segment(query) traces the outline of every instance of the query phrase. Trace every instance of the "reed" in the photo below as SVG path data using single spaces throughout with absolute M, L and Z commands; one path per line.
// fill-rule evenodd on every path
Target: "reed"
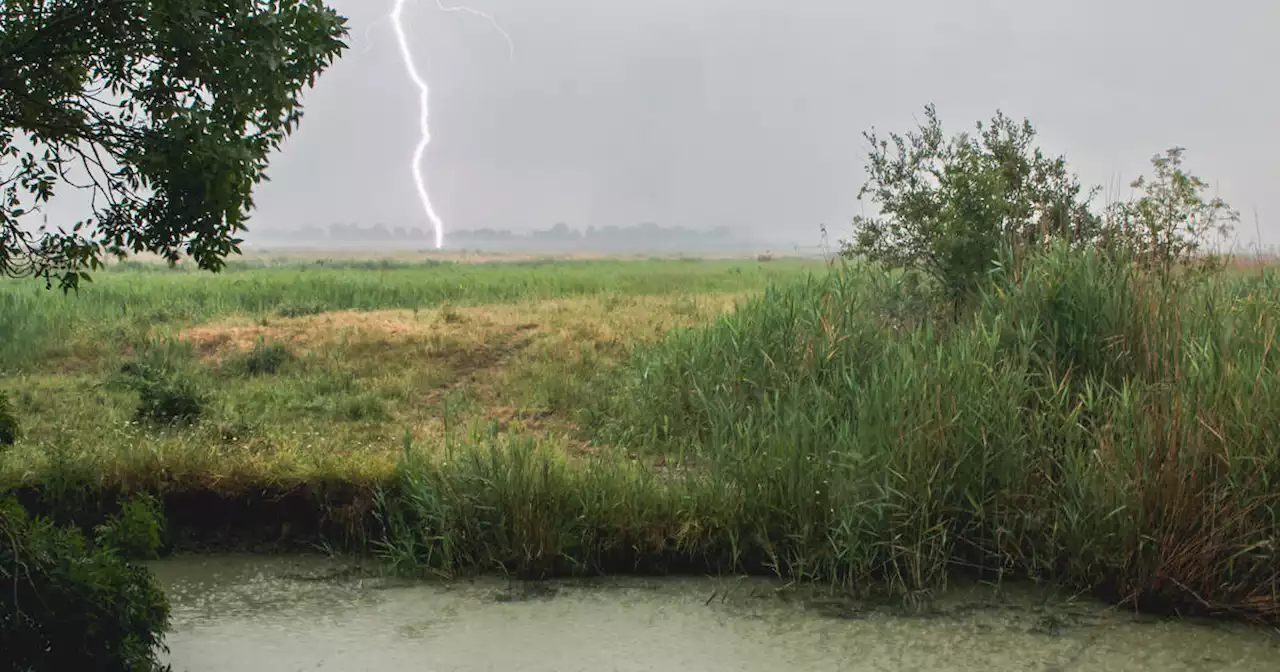
M 1279 492 L 1280 363 L 1275 346 L 1280 286 L 1273 274 L 1159 279 L 1094 252 L 1053 251 L 1012 272 L 996 271 L 976 304 L 959 319 L 936 318 L 913 299 L 904 277 L 847 265 L 827 277 L 767 292 L 708 328 L 680 330 L 661 343 L 641 347 L 605 399 L 586 415 L 602 440 L 705 474 L 749 494 L 741 521 L 756 549 L 779 574 L 817 578 L 852 587 L 876 582 L 901 593 L 938 588 L 958 573 L 1043 579 L 1129 604 L 1280 615 Z

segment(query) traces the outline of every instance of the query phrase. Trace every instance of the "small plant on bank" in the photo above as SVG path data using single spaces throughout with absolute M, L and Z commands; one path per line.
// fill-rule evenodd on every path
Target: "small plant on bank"
M 344 397 L 334 402 L 331 413 L 331 417 L 348 422 L 375 421 L 386 420 L 389 416 L 385 401 L 373 393 L 365 392 L 359 394 Z
M 176 425 L 195 423 L 202 413 L 204 404 L 204 396 L 186 378 L 172 377 L 170 378 L 140 380 L 138 385 L 139 403 L 136 413 L 137 420 L 159 425 Z
M 95 527 L 95 542 L 99 547 L 113 550 L 126 560 L 140 561 L 157 559 L 161 543 L 161 536 L 163 515 L 158 502 L 155 498 L 145 495 L 137 495 L 124 502 L 119 512 L 103 524 Z
M 455 324 L 460 322 L 464 319 L 462 316 L 452 304 L 447 303 L 441 306 L 439 315 L 442 322 L 449 324 Z

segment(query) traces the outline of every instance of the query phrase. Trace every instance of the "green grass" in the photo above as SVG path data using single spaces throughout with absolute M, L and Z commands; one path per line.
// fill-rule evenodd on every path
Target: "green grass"
M 3 327 L 12 338 L 0 341 L 0 362 L 7 362 L 0 391 L 10 398 L 24 435 L 0 454 L 0 483 L 33 486 L 51 479 L 55 470 L 70 469 L 91 479 L 95 490 L 122 487 L 212 491 L 234 496 L 254 487 L 282 487 L 321 480 L 369 483 L 391 474 L 405 431 L 423 446 L 437 445 L 448 427 L 496 423 L 504 433 L 567 437 L 594 373 L 625 354 L 632 343 L 659 338 L 669 326 L 704 322 L 773 282 L 801 278 L 821 263 L 733 261 L 577 261 L 509 264 L 374 263 L 240 264 L 221 276 L 140 264 L 114 266 L 76 294 L 65 296 L 35 283 L 0 282 L 0 304 L 9 308 Z
M 570 261 L 466 264 L 462 263 L 373 261 L 311 262 L 283 265 L 241 262 L 216 275 L 181 268 L 171 271 L 161 265 L 132 263 L 110 266 L 77 294 L 63 295 L 35 281 L 1 281 L 0 290 L 0 372 L 31 371 L 55 360 L 99 359 L 106 353 L 137 342 L 156 324 L 190 324 L 233 313 L 275 317 L 343 310 L 426 309 L 447 303 L 462 306 L 608 294 L 626 295 L 755 291 L 774 279 L 798 276 L 821 265 L 811 261 L 783 260 L 774 262 L 653 260 L 633 262 L 601 261 Z

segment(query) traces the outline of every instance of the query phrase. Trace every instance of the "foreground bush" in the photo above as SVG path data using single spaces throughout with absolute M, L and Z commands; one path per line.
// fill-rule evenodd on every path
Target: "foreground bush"
M 74 670 L 140 671 L 162 669 L 157 660 L 162 635 L 169 623 L 169 607 L 163 594 L 146 568 L 127 563 L 113 546 L 118 543 L 128 544 L 133 552 L 154 553 L 154 544 L 147 544 L 147 538 L 158 539 L 142 505 L 128 505 L 125 512 L 99 530 L 99 543 L 89 544 L 78 529 L 59 527 L 45 519 L 33 519 L 11 498 L 0 499 L 0 652 L 0 669 L 28 672 Z
M 996 271 L 971 314 L 957 322 L 929 320 L 894 298 L 902 279 L 848 267 L 803 287 L 769 292 L 709 329 L 680 332 L 637 355 L 610 401 L 588 414 L 599 431 L 635 451 L 657 453 L 722 480 L 744 493 L 738 539 L 765 552 L 778 572 L 860 587 L 876 580 L 902 592 L 938 587 L 957 572 L 1041 578 L 1134 604 L 1280 616 L 1280 495 L 1274 487 L 1280 477 L 1280 357 L 1274 345 L 1280 310 L 1280 285 L 1271 277 L 1169 282 L 1090 252 L 1059 249 L 1022 265 L 1016 278 Z

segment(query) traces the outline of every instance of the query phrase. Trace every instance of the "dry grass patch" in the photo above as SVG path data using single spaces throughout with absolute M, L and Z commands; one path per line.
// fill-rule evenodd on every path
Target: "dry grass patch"
M 184 329 L 175 334 L 178 339 L 193 342 L 201 354 L 208 357 L 222 356 L 233 352 L 246 350 L 259 341 L 283 343 L 299 351 L 306 352 L 326 344 L 345 339 L 368 340 L 395 338 L 426 331 L 410 311 L 382 311 L 368 312 L 343 311 L 291 318 L 264 318 L 256 320 L 244 315 L 236 316 Z
M 178 339 L 192 342 L 203 356 L 215 358 L 249 349 L 259 341 L 285 344 L 301 355 L 354 344 L 374 344 L 390 350 L 406 343 L 430 343 L 439 345 L 444 355 L 454 351 L 477 352 L 512 344 L 513 337 L 526 334 L 527 345 L 544 353 L 582 345 L 617 354 L 633 343 L 653 340 L 672 327 L 700 324 L 731 309 L 749 294 L 729 293 L 682 296 L 631 297 L 605 296 L 465 307 L 446 306 L 424 310 L 339 311 L 306 316 L 256 319 L 242 314 L 170 333 Z

